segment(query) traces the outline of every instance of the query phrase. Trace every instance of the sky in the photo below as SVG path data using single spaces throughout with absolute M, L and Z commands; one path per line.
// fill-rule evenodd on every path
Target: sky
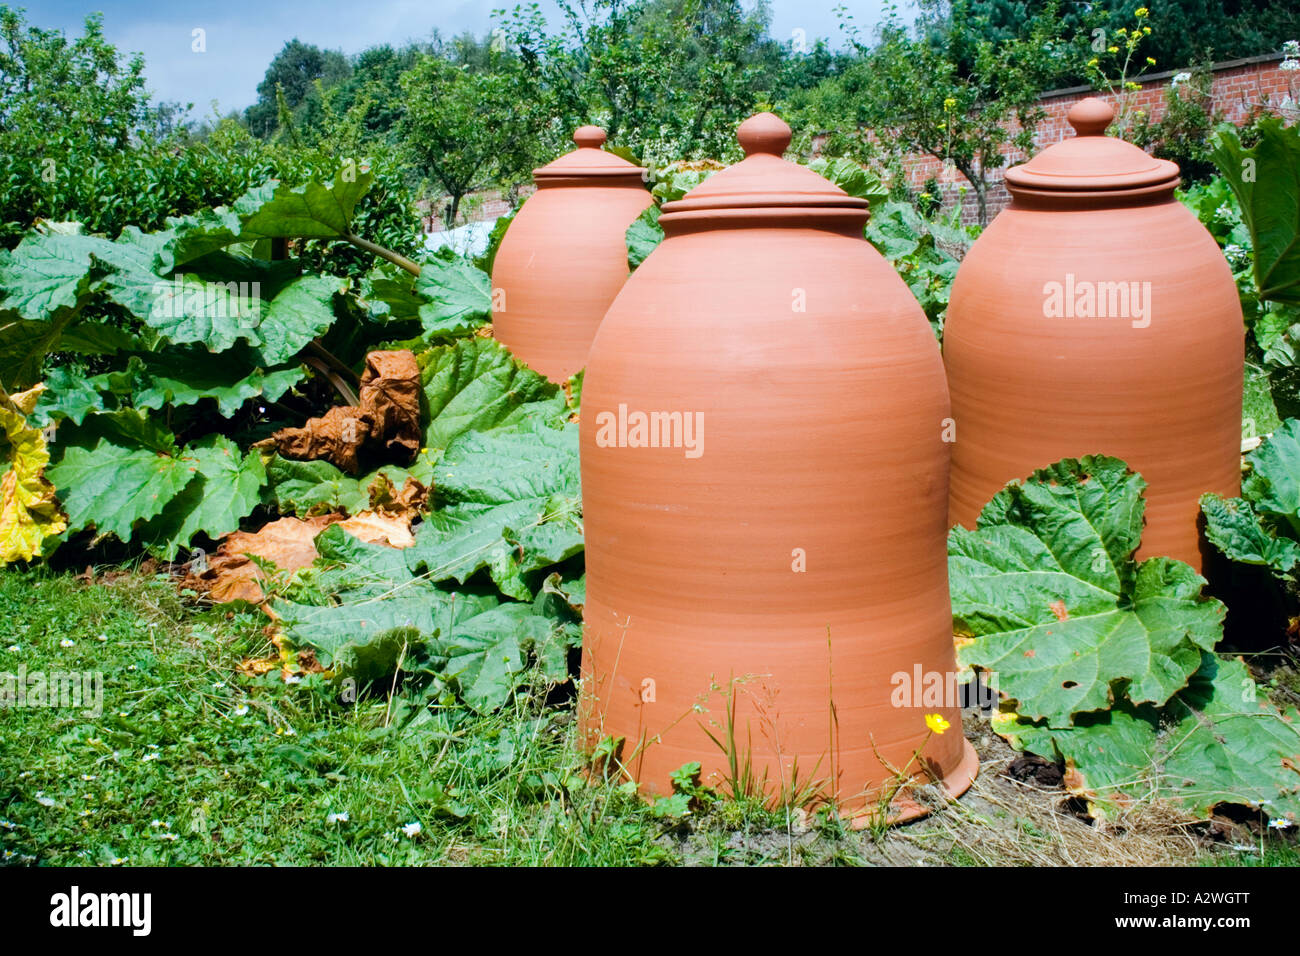
M 350 54 L 380 43 L 399 44 L 428 37 L 435 27 L 448 37 L 467 30 L 480 35 L 492 29 L 492 8 L 513 7 L 516 0 L 211 0 L 2 0 L 14 7 L 25 7 L 28 23 L 79 37 L 86 14 L 103 12 L 105 35 L 122 52 L 140 52 L 145 56 L 147 78 L 156 100 L 194 103 L 193 119 L 209 114 L 214 98 L 222 114 L 251 105 L 270 59 L 292 38 Z M 870 29 L 878 20 L 885 0 L 770 0 L 773 37 L 786 41 L 799 29 L 809 40 L 823 35 L 839 47 L 841 35 L 833 8 L 843 2 L 861 28 Z M 559 22 L 554 0 L 539 0 L 554 25 Z

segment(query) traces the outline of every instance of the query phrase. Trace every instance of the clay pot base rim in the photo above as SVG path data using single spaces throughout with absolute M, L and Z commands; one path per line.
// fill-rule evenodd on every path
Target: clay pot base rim
M 950 773 L 938 782 L 950 800 L 959 799 L 970 787 L 979 773 L 979 758 L 970 741 L 963 737 L 963 751 L 961 760 Z M 887 824 L 891 826 L 921 818 L 931 813 L 931 808 L 910 799 L 896 797 L 891 804 Z M 852 830 L 865 829 L 876 820 L 877 814 L 875 808 L 865 807 L 849 815 L 847 822 Z

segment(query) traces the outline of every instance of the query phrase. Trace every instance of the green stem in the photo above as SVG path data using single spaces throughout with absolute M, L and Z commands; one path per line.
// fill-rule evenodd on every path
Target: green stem
M 417 277 L 421 274 L 421 267 L 411 260 L 393 251 L 350 233 L 344 233 L 342 238 L 358 247 L 390 262 Z

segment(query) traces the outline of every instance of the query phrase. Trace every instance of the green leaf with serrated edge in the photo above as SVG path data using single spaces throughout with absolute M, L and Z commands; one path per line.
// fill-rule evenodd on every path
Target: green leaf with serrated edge
M 581 398 L 585 374 L 585 369 L 581 369 L 568 380 L 565 388 L 566 396 L 566 404 L 569 411 L 575 414 L 581 414 Z
M 507 349 L 490 339 L 476 337 L 426 351 L 418 356 L 422 372 L 422 387 L 430 419 L 425 432 L 425 445 L 436 459 L 456 436 L 471 430 L 484 430 L 536 416 L 548 421 L 561 421 L 567 417 L 561 388 L 516 362 Z
M 224 353 L 219 360 L 200 348 L 169 348 L 158 353 L 144 356 L 131 380 L 132 403 L 138 408 L 159 409 L 167 405 L 178 407 L 195 404 L 205 399 L 214 399 L 222 416 L 233 417 L 248 400 L 275 401 L 306 378 L 305 368 L 297 363 L 265 368 L 252 365 L 252 357 L 238 354 L 238 350 Z
M 90 251 L 113 245 L 107 240 L 91 236 L 29 234 L 17 247 L 0 257 L 0 310 L 12 310 L 25 319 L 36 321 L 49 320 L 61 311 L 78 309 L 90 294 L 95 284 L 102 276 L 103 268 L 92 263 Z
M 181 548 L 188 548 L 199 533 L 215 539 L 238 529 L 240 521 L 254 510 L 260 502 L 266 476 L 259 452 L 243 454 L 234 442 L 220 435 L 212 435 L 187 446 L 183 457 L 195 465 L 197 476 L 153 518 L 137 531 L 138 537 L 151 551 L 167 560 L 174 560 Z
M 361 279 L 359 297 L 369 310 L 371 314 L 386 322 L 419 321 L 419 309 L 427 301 L 415 291 L 416 278 L 406 271 L 388 262 L 379 262 Z
M 410 569 L 437 582 L 451 578 L 463 583 L 478 570 L 486 568 L 495 584 L 506 594 L 527 601 L 534 596 L 524 576 L 574 556 L 583 550 L 576 425 L 557 430 L 539 422 L 464 435 L 450 445 L 434 473 L 434 488 L 448 505 L 428 515 L 417 531 L 415 546 L 405 551 Z
M 1270 567 L 1278 576 L 1288 576 L 1300 560 L 1300 544 L 1290 538 L 1278 536 L 1265 529 L 1250 503 L 1242 498 L 1225 499 L 1217 495 L 1207 493 L 1199 500 L 1206 519 L 1205 531 L 1207 539 L 1227 557 L 1236 562 Z
M 1227 126 L 1220 127 L 1212 141 L 1210 157 L 1231 187 L 1239 202 L 1242 218 L 1250 232 L 1254 256 L 1255 283 L 1261 299 L 1300 305 L 1300 128 L 1285 125 L 1279 117 L 1267 116 L 1257 124 L 1258 142 L 1251 150 L 1243 147 L 1237 130 Z
M 485 324 L 492 317 L 492 292 L 489 275 L 470 263 L 463 260 L 431 259 L 423 264 L 414 290 L 425 302 L 419 306 L 418 313 L 426 338 L 431 339 L 464 335 Z
M 873 208 L 888 199 L 889 190 L 875 173 L 853 160 L 846 157 L 816 157 L 807 164 L 809 168 L 823 177 L 852 197 L 867 199 Z
M 271 199 L 261 203 L 258 208 L 244 219 L 241 234 L 243 240 L 251 237 L 280 238 L 337 238 L 350 233 L 352 215 L 356 204 L 372 185 L 373 175 L 369 170 L 340 170 L 330 186 L 314 180 L 302 186 L 290 188 L 282 183 L 275 188 Z
M 208 281 L 194 273 L 179 273 L 171 279 L 158 281 L 152 301 L 138 313 L 145 323 L 176 344 L 201 343 L 214 353 L 228 350 L 241 340 L 253 346 L 261 344 L 259 329 L 266 307 L 252 283 L 235 281 Z
M 504 603 L 473 616 L 460 619 L 433 642 L 429 652 L 439 675 L 453 683 L 461 699 L 478 713 L 488 713 L 501 708 L 519 684 L 527 663 L 527 652 L 536 649 L 540 657 L 546 657 L 544 648 L 554 640 L 552 624 L 547 618 L 536 615 L 528 604 Z
M 368 492 L 359 479 L 348 476 L 330 462 L 323 460 L 301 461 L 283 458 L 277 455 L 271 458 L 267 466 L 268 477 L 272 495 L 281 514 L 304 516 L 341 510 L 353 513 L 364 509 L 369 503 Z
M 1001 692 L 1018 701 L 1021 715 L 1045 719 L 1053 726 L 1068 726 L 1072 714 L 1108 707 L 1118 689 L 1135 702 L 1162 703 L 1186 683 L 1199 664 L 1201 650 L 1210 650 L 1220 638 L 1224 608 L 1218 601 L 1200 597 L 1204 580 L 1184 563 L 1158 557 L 1136 565 L 1130 556 L 1140 542 L 1143 482 L 1116 458 L 1092 457 L 1078 461 L 1067 459 L 1003 489 L 982 511 L 975 531 L 954 527 L 949 538 L 949 563 L 955 630 L 974 639 L 959 648 L 959 663 L 996 672 Z
M 154 269 L 161 274 L 169 274 L 178 267 L 220 249 L 228 248 L 242 242 L 243 220 L 251 216 L 273 197 L 278 182 L 272 179 L 247 191 L 228 208 L 221 206 L 194 215 L 167 219 L 168 237 L 159 250 Z
M 1293 710 L 1281 714 L 1263 698 L 1244 663 L 1207 654 L 1187 685 L 1162 708 L 1122 702 L 1110 710 L 1077 715 L 1072 727 L 1055 729 L 1004 712 L 994 718 L 994 728 L 1018 747 L 1054 760 L 1064 760 L 1074 772 L 1067 779 L 1072 789 L 1088 797 L 1101 811 L 1137 800 L 1167 801 L 1205 818 L 1220 804 L 1238 804 L 1261 808 L 1272 818 L 1300 819 L 1300 716 Z
M 87 378 L 77 374 L 64 367 L 51 369 L 44 382 L 46 388 L 40 394 L 29 420 L 35 426 L 42 427 L 57 419 L 66 418 L 80 425 L 88 414 L 105 411 L 104 393 L 108 391 L 108 376 L 104 375 Z
M 273 607 L 293 645 L 314 647 L 320 662 L 340 675 L 359 674 L 358 679 L 372 680 L 392 672 L 400 655 L 406 659 L 405 670 L 419 669 L 435 673 L 451 684 L 470 707 L 483 713 L 498 709 L 516 688 L 524 672 L 528 653 L 543 650 L 554 637 L 552 623 L 526 604 L 502 603 L 491 597 L 445 592 L 418 580 L 383 597 L 367 599 L 354 604 L 312 606 L 277 600 Z
M 627 260 L 629 272 L 634 271 L 664 239 L 663 227 L 659 225 L 660 208 L 657 204 L 645 209 L 628 227 L 625 233 L 625 242 L 627 250 Z
M 128 410 L 89 416 L 81 426 L 66 424 L 59 429 L 55 446 L 62 458 L 47 469 L 46 475 L 54 485 L 69 520 L 69 531 L 76 531 L 93 525 L 99 533 L 112 533 L 125 542 L 130 541 L 136 523 L 156 516 L 197 476 L 198 462 L 179 453 L 170 435 L 148 422 L 137 412 Z
M 326 592 L 334 597 L 346 591 L 348 600 L 384 595 L 400 585 L 413 579 L 406 562 L 403 550 L 380 544 L 362 541 L 348 532 L 339 524 L 327 526 L 316 538 L 315 542 L 320 558 L 318 565 L 340 568 L 344 573 L 329 580 Z
M 1288 419 L 1261 445 L 1245 457 L 1250 469 L 1242 484 L 1242 496 L 1250 501 L 1254 509 L 1259 513 L 1275 516 L 1288 524 L 1295 534 L 1300 534 L 1300 419 Z
M 258 330 L 262 343 L 259 351 L 265 363 L 273 365 L 285 362 L 296 354 L 313 339 L 330 327 L 335 320 L 334 297 L 343 291 L 347 281 L 328 275 L 307 275 L 293 281 L 264 305 Z
M 331 463 L 323 460 L 301 461 L 282 458 L 277 455 L 271 458 L 267 467 L 272 497 L 281 513 L 302 516 L 342 510 L 352 515 L 370 508 L 370 488 L 383 473 L 399 492 L 409 476 L 429 488 L 434 474 L 426 456 L 422 455 L 408 468 L 387 464 L 365 475 L 355 478 L 347 475 Z
M 32 321 L 20 319 L 15 312 L 0 313 L 0 385 L 9 391 L 24 390 L 39 381 L 46 355 L 58 347 L 64 331 L 77 315 L 73 309 L 61 309 L 50 321 Z

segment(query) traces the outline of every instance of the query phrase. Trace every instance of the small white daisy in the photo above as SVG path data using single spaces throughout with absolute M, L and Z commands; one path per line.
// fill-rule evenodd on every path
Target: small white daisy
M 1294 825 L 1292 821 L 1288 819 L 1279 817 L 1269 821 L 1269 827 L 1282 830 L 1289 828 Z
M 71 639 L 65 638 L 60 641 L 60 646 L 65 648 L 69 648 L 75 646 L 75 642 Z
M 142 762 L 146 762 L 153 761 L 159 759 L 159 754 L 155 753 L 149 753 L 142 758 Z
M 338 813 L 331 813 L 327 815 L 326 822 L 329 824 L 335 824 L 349 822 L 349 816 L 347 812 L 340 812 Z
M 403 834 L 409 838 L 413 838 L 419 835 L 422 831 L 422 826 L 418 821 L 402 826 L 401 829 Z
M 245 705 L 240 705 L 235 708 L 233 712 L 235 716 L 244 716 L 249 712 L 249 708 Z

